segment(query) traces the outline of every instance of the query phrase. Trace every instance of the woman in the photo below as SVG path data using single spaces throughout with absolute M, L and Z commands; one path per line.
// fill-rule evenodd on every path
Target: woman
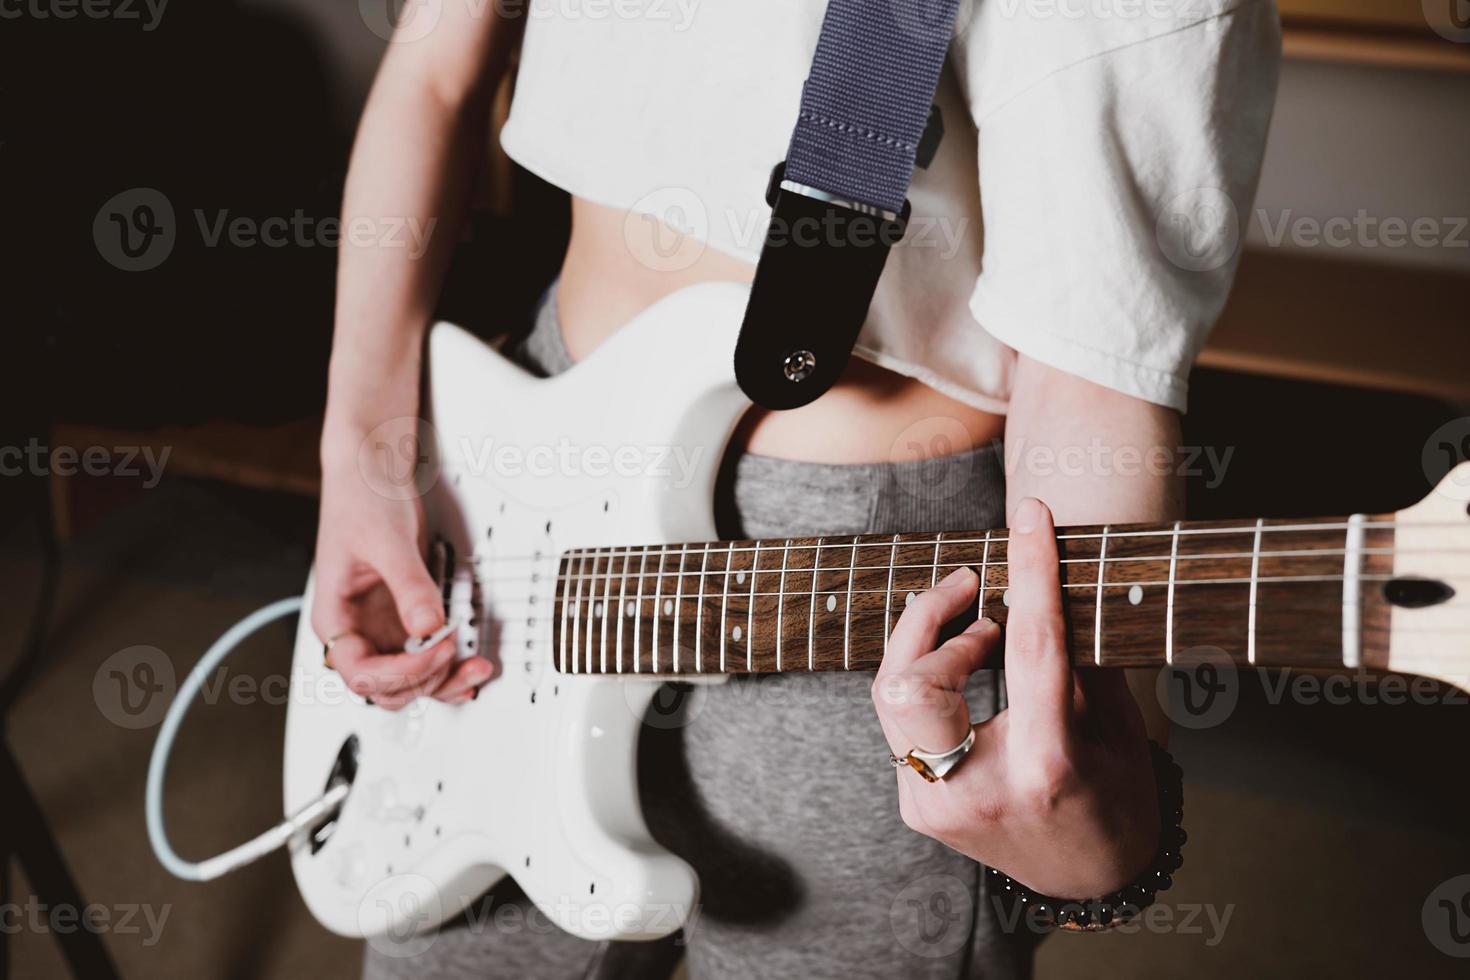
M 1152 521 L 1179 516 L 1180 490 L 1175 474 L 1124 462 L 1177 446 L 1189 365 L 1223 304 L 1236 264 L 1233 214 L 1250 206 L 1273 98 L 1280 32 L 1270 2 L 1036 8 L 985 1 L 962 7 L 937 99 L 947 131 L 929 168 L 915 173 L 909 238 L 892 253 L 853 360 L 838 385 L 812 405 L 786 412 L 750 411 L 729 450 L 726 534 L 755 536 L 970 529 L 1012 524 L 1015 604 L 1005 653 L 1009 702 L 948 781 L 930 785 L 904 767 L 895 786 L 883 756 L 946 747 L 1001 706 L 994 675 L 969 674 L 999 641 L 984 624 L 938 647 L 938 623 L 975 598 L 974 574 L 957 573 L 901 616 L 875 696 L 882 725 L 874 724 L 864 677 L 780 676 L 779 709 L 740 693 L 741 681 L 713 689 L 691 725 L 644 737 L 643 793 L 654 833 L 700 871 L 704 905 L 685 938 L 691 976 L 1012 976 L 1030 971 L 1025 933 L 1000 922 L 979 859 L 1050 895 L 1097 896 L 1133 881 L 1159 842 L 1153 778 L 1139 708 L 1162 733 L 1152 696 L 1134 702 L 1113 675 L 1074 678 L 1061 649 L 1051 511 L 1061 523 Z M 344 243 L 323 453 L 324 485 L 313 624 L 348 683 L 390 711 L 421 695 L 462 703 L 493 675 L 482 657 L 456 661 L 450 640 L 419 654 L 389 657 L 403 636 L 430 634 L 444 619 L 437 591 L 423 564 L 420 508 L 374 494 L 357 468 L 361 440 L 418 414 L 420 349 L 481 152 L 491 98 L 522 28 L 523 56 L 503 145 L 514 159 L 572 194 L 572 234 L 562 269 L 518 360 L 552 374 L 587 356 L 649 303 L 695 282 L 750 280 L 769 213 L 761 200 L 770 169 L 783 155 L 823 14 L 819 0 L 516 6 L 446 2 L 406 10 L 364 113 L 347 188 L 343 218 L 442 220 L 422 259 L 396 249 Z M 369 950 L 367 976 L 584 976 L 600 950 L 552 929 L 447 929 L 420 958 L 400 960 Z M 934 705 L 964 685 L 971 716 Z M 1091 720 L 1126 734 L 1103 745 Z M 806 751 L 778 763 L 794 739 Z M 918 902 L 918 921 L 894 912 Z

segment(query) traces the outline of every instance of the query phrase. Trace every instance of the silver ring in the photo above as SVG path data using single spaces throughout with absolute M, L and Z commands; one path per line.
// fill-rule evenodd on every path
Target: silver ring
M 911 750 L 901 758 L 890 753 L 889 762 L 893 767 L 898 768 L 906 765 L 913 769 L 928 782 L 936 782 L 945 778 L 971 750 L 975 741 L 975 731 L 972 726 L 965 739 L 955 747 L 943 752 L 931 753 L 915 749 Z

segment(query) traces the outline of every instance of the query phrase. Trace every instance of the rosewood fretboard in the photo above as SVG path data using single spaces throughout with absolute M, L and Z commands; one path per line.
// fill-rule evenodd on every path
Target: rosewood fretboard
M 557 668 L 565 672 L 680 674 L 877 669 L 893 626 L 910 600 L 962 564 L 979 571 L 983 585 L 972 613 L 1006 623 L 1007 531 L 1000 530 L 731 541 L 571 550 L 561 556 L 554 609 L 553 650 Z M 1066 527 L 1057 531 L 1071 655 L 1077 665 L 1128 667 L 1184 662 L 1209 650 L 1262 666 L 1385 667 L 1387 611 L 1380 593 L 1393 568 L 1393 517 Z

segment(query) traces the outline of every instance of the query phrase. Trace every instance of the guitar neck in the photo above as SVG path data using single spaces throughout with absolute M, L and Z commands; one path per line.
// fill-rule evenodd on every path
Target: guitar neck
M 566 673 L 702 674 L 876 669 L 906 603 L 963 564 L 974 568 L 984 584 L 969 615 L 1007 622 L 1007 530 L 710 542 L 571 550 L 562 555 L 555 595 L 552 647 L 557 668 Z M 1386 666 L 1388 611 L 1381 593 L 1393 570 L 1394 518 L 1358 517 L 1068 527 L 1057 532 L 1069 651 L 1078 666 L 1145 667 L 1223 656 L 1245 665 L 1343 668 Z

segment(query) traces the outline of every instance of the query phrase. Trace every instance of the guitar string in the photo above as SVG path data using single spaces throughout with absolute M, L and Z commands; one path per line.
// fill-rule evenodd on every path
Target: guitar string
M 1402 525 L 1407 529 L 1465 529 L 1470 526 L 1463 521 L 1426 522 L 1372 521 L 1366 520 L 1356 525 L 1344 522 L 1262 525 L 1262 533 L 1345 531 L 1355 526 L 1367 530 L 1395 529 Z M 1109 531 L 1109 541 L 1145 537 L 1193 537 L 1203 535 L 1254 535 L 1257 526 L 1251 524 L 1216 528 L 1181 527 L 1177 532 L 1171 529 L 1156 529 L 1133 531 Z M 541 553 L 494 556 L 497 562 L 542 561 L 563 556 L 575 556 L 583 552 L 590 553 L 607 547 L 624 548 L 621 544 L 563 549 L 554 553 Z M 879 536 L 879 540 L 852 544 L 850 540 L 839 542 L 834 539 L 848 536 L 809 538 L 814 543 L 793 545 L 793 550 L 812 550 L 820 539 L 822 548 L 833 547 L 892 547 L 892 536 Z M 919 538 L 898 541 L 899 547 L 968 544 L 984 544 L 986 537 L 962 538 Z M 749 547 L 729 547 L 736 541 L 688 542 L 703 547 L 687 552 L 696 556 L 712 551 L 745 553 L 757 550 L 753 538 Z M 681 542 L 627 546 L 629 553 L 655 555 L 664 550 L 684 546 Z M 1101 539 L 1102 533 L 1065 533 L 1054 535 L 1057 541 Z M 759 550 L 777 551 L 783 546 L 768 543 L 762 538 Z M 994 543 L 1005 543 L 1009 538 L 992 536 L 989 540 Z
M 853 571 L 922 570 L 927 571 L 979 566 L 980 562 L 951 561 L 936 563 L 857 565 L 832 565 L 818 567 L 818 573 Z M 1470 554 L 1470 549 L 1450 548 L 1368 548 L 1350 549 L 1352 554 L 1389 556 Z M 1347 557 L 1349 549 L 1259 551 L 1260 559 L 1279 558 Z M 780 569 L 731 568 L 666 574 L 662 578 L 693 578 L 724 575 L 727 571 L 742 574 L 778 574 Z M 1222 553 L 1178 554 L 1177 562 L 1211 560 L 1250 560 L 1256 557 L 1254 553 Z M 608 549 L 575 554 L 572 560 L 592 558 L 594 562 L 640 556 L 636 552 L 629 554 L 616 547 Z M 609 571 L 568 572 L 566 577 L 590 580 L 630 578 L 636 580 L 639 576 Z M 496 576 L 492 574 L 477 579 L 484 584 L 514 583 L 541 580 L 540 574 Z M 1168 562 L 1169 556 L 1118 556 L 1105 558 L 1105 564 L 1112 565 L 1127 562 Z M 1100 560 L 1096 557 L 1059 559 L 1060 565 L 1096 565 Z M 813 571 L 811 567 L 788 567 L 788 573 L 805 573 Z M 1004 568 L 1004 561 L 985 562 L 987 567 Z M 726 552 L 726 549 L 711 549 L 709 554 Z M 823 544 L 821 548 L 851 547 Z M 645 579 L 659 577 L 644 575 Z

